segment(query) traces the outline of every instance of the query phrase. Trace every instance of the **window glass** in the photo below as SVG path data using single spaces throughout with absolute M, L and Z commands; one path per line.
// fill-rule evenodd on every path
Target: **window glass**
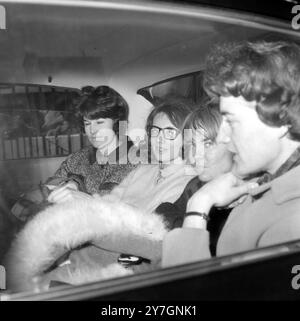
M 142 88 L 137 92 L 152 102 L 167 96 L 173 95 L 191 99 L 196 103 L 201 101 L 207 96 L 203 88 L 202 82 L 203 72 L 199 71 L 194 73 L 188 74 L 165 80 L 147 87 Z
M 9 208 L 15 203 L 22 193 L 27 192 L 55 172 L 58 163 L 62 162 L 66 156 L 81 149 L 89 143 L 82 130 L 82 121 L 76 106 L 79 95 L 79 91 L 75 89 L 45 86 L 15 84 L 0 84 L 0 168 L 1 180 L 0 187 L 3 204 Z

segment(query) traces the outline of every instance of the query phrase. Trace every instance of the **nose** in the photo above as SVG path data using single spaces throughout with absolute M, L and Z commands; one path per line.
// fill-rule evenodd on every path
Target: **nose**
M 203 144 L 198 144 L 195 146 L 194 147 L 191 143 L 189 146 L 187 157 L 189 162 L 189 164 L 199 167 L 199 164 L 204 162 L 205 153 L 204 152 L 204 148 Z
M 195 168 L 198 173 L 203 171 L 204 167 L 205 159 L 206 159 L 204 155 L 205 154 L 198 153 L 194 151 L 193 151 L 189 153 L 189 158 L 188 156 L 189 164 L 191 165 Z
M 90 127 L 90 131 L 91 135 L 97 134 L 96 133 L 97 131 L 96 124 L 91 123 Z
M 188 147 L 187 159 L 189 163 L 189 164 L 194 165 L 195 165 L 196 160 L 195 157 L 195 153 L 191 144 Z

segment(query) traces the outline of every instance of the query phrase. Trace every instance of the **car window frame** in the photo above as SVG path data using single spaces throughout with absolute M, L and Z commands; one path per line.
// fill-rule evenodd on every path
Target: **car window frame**
M 39 301 L 44 300 L 49 301 L 64 301 L 66 300 L 71 301 L 99 299 L 109 296 L 117 295 L 125 291 L 133 291 L 144 287 L 179 281 L 195 277 L 202 276 L 221 271 L 228 271 L 236 268 L 265 262 L 276 259 L 277 260 L 297 254 L 300 258 L 300 239 L 296 240 L 247 251 L 232 254 L 176 266 L 164 268 L 149 272 L 137 274 L 89 283 L 81 285 L 61 285 L 39 293 L 28 292 L 8 294 L 4 294 L 0 296 L 2 301 Z

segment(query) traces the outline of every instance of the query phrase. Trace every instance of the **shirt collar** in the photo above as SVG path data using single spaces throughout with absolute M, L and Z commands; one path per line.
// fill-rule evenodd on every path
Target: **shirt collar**
M 272 195 L 273 199 L 276 204 L 281 204 L 292 199 L 300 197 L 300 166 L 297 166 L 292 169 L 284 174 L 270 181 L 251 190 L 249 194 L 252 196 L 253 200 L 256 200 L 262 197 L 262 196 L 266 191 L 271 190 Z
M 165 178 L 175 173 L 176 172 L 183 166 L 184 162 L 182 159 L 177 159 L 175 162 L 167 165 L 159 165 L 159 172 L 161 177 Z
M 272 179 L 274 179 L 281 176 L 297 166 L 300 165 L 300 145 L 291 155 L 279 168 L 272 176 Z
M 271 174 L 267 172 L 262 175 L 257 181 L 258 184 L 261 185 L 265 183 L 269 182 L 283 175 L 289 171 L 290 170 L 299 165 L 300 165 L 300 145 L 290 156 L 277 170 L 274 174 Z
M 279 168 L 273 175 L 268 173 L 266 173 L 260 177 L 256 182 L 260 185 L 251 191 L 252 198 L 256 200 L 260 198 L 267 190 L 271 189 L 276 204 L 280 204 L 296 196 L 300 196 L 300 184 L 299 180 L 300 172 L 300 147 L 298 147 L 291 155 Z

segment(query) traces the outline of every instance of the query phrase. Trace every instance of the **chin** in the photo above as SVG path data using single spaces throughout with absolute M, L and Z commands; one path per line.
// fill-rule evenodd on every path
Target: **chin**
M 255 173 L 254 171 L 247 167 L 236 164 L 234 164 L 231 171 L 234 175 L 240 178 L 243 178 Z
M 154 152 L 154 156 L 157 162 L 162 162 L 163 164 L 167 164 L 171 162 L 170 157 L 169 159 L 168 155 L 163 155 L 155 153 Z
M 203 182 L 207 182 L 213 179 L 214 177 L 208 173 L 203 173 L 198 176 L 200 180 L 201 181 Z
M 196 174 L 196 176 L 197 174 L 200 179 L 203 174 L 203 171 L 199 170 L 198 170 L 194 168 L 194 170 Z

